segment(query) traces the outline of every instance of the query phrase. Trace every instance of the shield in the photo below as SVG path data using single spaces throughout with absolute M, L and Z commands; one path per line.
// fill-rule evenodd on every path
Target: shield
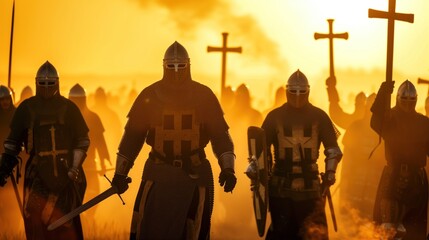
M 268 174 L 267 149 L 266 142 L 265 133 L 263 129 L 258 127 L 250 126 L 247 131 L 248 136 L 249 167 L 246 173 L 251 179 L 251 185 L 253 204 L 255 217 L 259 236 L 261 237 L 265 235 L 265 230 L 268 206 Z

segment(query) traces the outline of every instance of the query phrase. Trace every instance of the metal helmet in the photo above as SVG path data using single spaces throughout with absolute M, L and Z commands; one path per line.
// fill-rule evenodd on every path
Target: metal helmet
M 251 104 L 251 100 L 250 93 L 248 87 L 244 84 L 242 84 L 236 89 L 235 94 L 235 101 L 237 106 L 245 107 L 248 108 Z
M 286 91 L 287 103 L 296 108 L 300 108 L 304 106 L 308 103 L 309 92 L 310 88 L 307 78 L 301 71 L 298 70 L 292 74 L 289 78 L 286 85 Z
M 417 91 L 414 85 L 408 80 L 407 80 L 401 84 L 398 89 L 396 100 L 396 105 L 401 109 L 404 111 L 408 112 L 415 111 L 415 107 L 417 102 Z
M 36 76 L 36 96 L 40 96 L 43 98 L 48 99 L 53 97 L 54 96 L 59 94 L 59 77 L 57 71 L 53 65 L 48 61 L 46 61 L 39 69 Z
M 0 85 L 0 98 L 11 97 L 12 95 L 12 91 L 7 87 L 8 86 Z
M 21 92 L 20 99 L 21 97 L 21 101 L 25 99 L 29 98 L 33 96 L 33 91 L 30 86 L 27 86 L 23 88 Z
M 107 104 L 107 96 L 105 91 L 102 87 L 98 87 L 95 92 L 95 101 L 96 105 L 101 104 L 99 105 L 103 105 Z
M 69 98 L 72 97 L 86 97 L 86 92 L 84 88 L 79 84 L 76 84 L 70 89 L 69 94 Z
M 179 43 L 176 40 L 173 44 L 168 47 L 164 55 L 163 63 L 164 73 L 163 79 L 170 81 L 173 83 L 181 83 L 188 80 L 191 80 L 190 71 L 190 59 L 188 54 L 185 48 Z
M 75 84 L 70 90 L 69 93 L 69 99 L 72 101 L 81 109 L 86 107 L 86 92 L 84 88 L 79 84 Z
M 5 110 L 10 109 L 13 104 L 13 100 L 12 98 L 13 94 L 11 90 L 7 87 L 3 85 L 0 85 L 0 105 L 1 109 Z

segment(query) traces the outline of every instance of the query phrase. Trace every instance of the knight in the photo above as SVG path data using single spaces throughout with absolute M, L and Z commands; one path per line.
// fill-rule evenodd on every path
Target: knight
M 82 166 L 89 145 L 88 128 L 82 115 L 75 104 L 61 95 L 59 85 L 59 77 L 57 69 L 47 60 L 38 70 L 35 79 L 36 95 L 23 101 L 16 110 L 10 125 L 10 133 L 4 142 L 4 152 L 1 157 L 0 168 L 0 185 L 4 186 L 13 169 L 18 163 L 18 155 L 23 147 L 29 155 L 24 172 L 24 202 L 23 200 L 25 233 L 27 239 L 83 239 L 83 234 L 79 216 L 57 230 L 49 232 L 47 230 L 48 225 L 76 207 L 81 205 L 86 186 L 85 176 Z
M 394 239 L 426 239 L 427 221 L 428 187 L 427 175 L 425 169 L 427 158 L 429 154 L 429 119 L 425 116 L 416 112 L 415 108 L 417 101 L 417 92 L 415 87 L 410 81 L 406 80 L 398 88 L 395 107 L 390 107 L 390 95 L 394 88 L 394 81 L 386 81 L 382 83 L 372 107 L 371 128 L 384 139 L 386 164 L 383 170 L 378 187 L 374 208 L 374 219 L 377 224 L 388 231 L 394 233 Z
M 275 149 L 267 154 L 273 163 L 269 180 L 269 206 L 271 214 L 271 224 L 265 239 L 328 239 L 328 231 L 323 198 L 328 187 L 335 183 L 336 168 L 342 157 L 342 153 L 337 142 L 337 133 L 331 120 L 323 110 L 312 105 L 309 101 L 310 86 L 307 77 L 299 69 L 289 76 L 286 86 L 286 103 L 268 113 L 262 125 L 266 135 L 266 149 Z M 322 143 L 324 147 L 325 163 L 323 178 L 320 173 L 317 161 L 319 157 L 319 148 Z
M 112 184 L 121 194 L 128 189 L 128 174 L 145 142 L 152 148 L 145 163 L 141 184 L 136 198 L 131 226 L 131 239 L 208 239 L 210 235 L 210 220 L 213 208 L 214 194 L 214 181 L 210 163 L 206 156 L 205 147 L 210 142 L 220 168 L 219 182 L 226 192 L 232 192 L 236 183 L 234 168 L 235 157 L 233 143 L 228 131 L 228 125 L 224 118 L 220 104 L 213 92 L 207 87 L 191 79 L 190 60 L 187 50 L 177 41 L 166 49 L 163 61 L 163 75 L 162 79 L 145 88 L 137 97 L 128 114 L 128 120 L 118 150 L 115 173 Z

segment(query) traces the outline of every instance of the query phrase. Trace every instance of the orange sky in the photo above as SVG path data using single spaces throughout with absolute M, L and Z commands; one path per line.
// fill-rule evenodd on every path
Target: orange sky
M 191 58 L 193 75 L 195 79 L 209 86 L 217 93 L 220 88 L 220 53 L 206 53 L 207 45 L 220 46 L 222 42 L 221 32 L 229 32 L 228 42 L 230 46 L 243 46 L 243 54 L 228 54 L 227 75 L 227 84 L 236 87 L 245 81 L 252 91 L 263 90 L 265 95 L 284 83 L 289 75 L 298 68 L 308 76 L 313 87 L 323 84 L 329 70 L 328 40 L 314 40 L 313 32 L 328 33 L 328 18 L 335 19 L 333 26 L 334 32 L 349 32 L 349 40 L 334 40 L 335 65 L 338 79 L 350 85 L 346 76 L 339 73 L 350 69 L 354 71 L 379 69 L 384 72 L 386 61 L 387 20 L 368 18 L 368 8 L 387 11 L 388 0 L 367 0 L 355 1 L 333 0 L 310 0 L 292 1 L 274 0 L 264 1 L 252 0 L 240 1 L 212 0 L 208 1 L 136 0 L 86 1 L 82 0 L 68 1 L 42 0 L 38 1 L 16 0 L 13 58 L 13 87 L 18 90 L 27 85 L 33 85 L 34 74 L 42 63 L 48 59 L 56 66 L 63 80 L 62 87 L 68 90 L 77 80 L 90 91 L 101 85 L 113 87 L 126 83 L 139 89 L 160 78 L 162 57 L 166 48 L 176 39 L 187 48 Z M 414 14 L 414 24 L 397 21 L 395 30 L 394 75 L 400 82 L 404 76 L 415 82 L 418 77 L 429 78 L 429 65 L 426 60 L 429 55 L 429 45 L 425 37 L 429 29 L 429 17 L 425 11 L 429 6 L 429 2 L 424 0 L 403 1 L 398 0 L 396 4 L 397 12 Z M 0 72 L 0 83 L 7 83 L 10 23 L 12 0 L 7 0 L 0 3 Z M 360 88 L 375 91 L 383 79 L 361 79 Z M 84 75 L 87 79 L 72 80 Z M 426 85 L 420 90 L 426 94 Z M 266 105 L 269 100 L 260 100 Z

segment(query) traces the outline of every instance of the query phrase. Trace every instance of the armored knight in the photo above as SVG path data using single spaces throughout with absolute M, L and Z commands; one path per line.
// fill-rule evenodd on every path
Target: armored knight
M 322 110 L 312 105 L 308 100 L 310 88 L 307 78 L 301 71 L 297 70 L 288 79 L 286 87 L 286 94 L 287 102 L 269 113 L 262 124 L 262 128 L 265 129 L 267 149 L 274 147 L 274 156 L 270 151 L 269 158 L 273 159 L 274 163 L 269 181 L 269 204 L 272 222 L 265 239 L 328 239 L 328 233 L 322 197 L 323 186 L 328 187 L 335 183 L 335 175 L 337 166 L 341 159 L 342 153 L 337 143 L 337 132 L 327 114 Z M 325 161 L 324 175 L 321 183 L 317 161 L 319 157 L 319 149 L 322 142 L 324 147 Z M 310 231 L 315 228 L 319 229 L 316 231 Z
M 106 170 L 105 161 L 110 161 L 109 154 L 104 136 L 105 129 L 99 116 L 97 113 L 89 109 L 87 105 L 87 100 L 86 91 L 80 84 L 76 84 L 70 89 L 68 98 L 77 105 L 80 110 L 89 129 L 89 137 L 91 144 L 88 149 L 83 168 L 84 169 L 87 181 L 87 187 L 84 199 L 86 201 L 93 198 L 100 193 L 100 182 L 99 178 L 104 175 Z M 93 222 L 95 215 L 96 207 L 94 207 L 87 211 L 86 212 L 86 216 L 90 218 Z
M 210 232 L 210 220 L 213 208 L 214 190 L 213 177 L 211 167 L 204 150 L 206 145 L 210 142 L 221 169 L 219 181 L 225 192 L 232 192 L 236 182 L 234 171 L 234 163 L 235 159 L 233 143 L 228 132 L 228 126 L 217 98 L 209 88 L 193 80 L 190 73 L 190 60 L 186 50 L 179 42 L 174 42 L 165 52 L 163 63 L 164 74 L 162 79 L 147 87 L 139 94 L 128 114 L 128 119 L 117 156 L 115 175 L 111 185 L 117 188 L 119 193 L 126 191 L 128 184 L 127 176 L 144 142 L 151 146 L 151 151 L 145 165 L 141 184 L 135 203 L 131 228 L 131 239 L 208 239 Z
M 415 110 L 417 99 L 417 90 L 410 81 L 406 80 L 398 88 L 395 107 L 390 108 L 389 96 L 393 91 L 394 85 L 393 81 L 382 83 L 371 110 L 373 114 L 371 120 L 371 127 L 383 138 L 385 145 L 385 157 L 387 164 L 384 168 L 379 184 L 374 209 L 374 220 L 383 227 L 396 233 L 393 239 L 426 239 L 428 191 L 428 183 L 425 169 L 426 160 L 429 155 L 429 119 Z
M 11 90 L 7 87 L 3 85 L 0 85 L 0 142 L 3 142 L 7 136 L 9 132 L 9 125 L 13 115 L 16 109 L 13 102 L 13 95 Z
M 26 239 L 83 239 L 82 229 L 79 217 L 52 232 L 47 231 L 48 225 L 81 204 L 86 186 L 85 176 L 81 166 L 85 158 L 89 143 L 87 126 L 77 106 L 69 100 L 60 95 L 59 88 L 59 76 L 54 66 L 48 60 L 39 69 L 36 76 L 36 95 L 22 102 L 16 110 L 10 126 L 10 133 L 4 142 L 4 151 L 0 164 L 0 185 L 4 185 L 8 177 L 12 174 L 12 170 L 18 162 L 18 155 L 23 146 L 30 156 L 26 164 L 24 180 L 24 220 Z

